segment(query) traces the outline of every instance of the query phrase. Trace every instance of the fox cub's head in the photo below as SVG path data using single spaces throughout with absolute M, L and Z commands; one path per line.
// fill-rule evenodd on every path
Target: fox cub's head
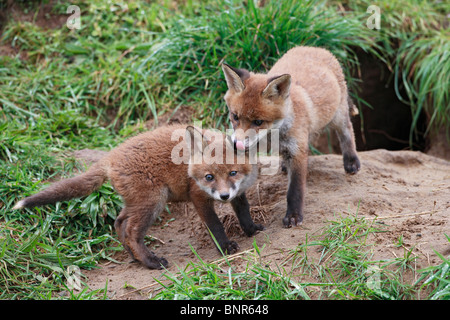
M 272 77 L 262 74 L 255 74 L 243 69 L 234 68 L 224 63 L 222 67 L 228 87 L 228 90 L 224 98 L 228 106 L 230 119 L 234 130 L 233 139 L 237 149 L 247 149 L 252 147 L 267 134 L 268 130 L 280 128 L 291 106 L 289 96 L 291 81 L 291 76 L 288 74 Z
M 238 155 L 234 147 L 229 138 L 217 131 L 204 130 L 203 132 L 189 125 L 186 130 L 186 139 L 188 148 L 190 152 L 190 158 L 188 170 L 189 176 L 195 180 L 198 186 L 216 200 L 223 201 L 230 201 L 238 195 L 242 194 L 245 190 L 251 186 L 257 177 L 257 166 L 249 163 L 249 160 L 245 153 Z

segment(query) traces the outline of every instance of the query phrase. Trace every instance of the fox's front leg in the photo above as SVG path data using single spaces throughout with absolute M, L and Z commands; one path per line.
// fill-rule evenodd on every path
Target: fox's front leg
M 214 200 L 209 197 L 202 191 L 198 190 L 191 195 L 191 200 L 199 215 L 202 220 L 206 225 L 214 237 L 223 253 L 227 254 L 231 254 L 235 253 L 240 249 L 237 243 L 229 240 L 226 234 L 222 224 L 217 215 L 214 209 Z
M 236 196 L 232 201 L 231 199 L 231 204 L 238 218 L 240 225 L 244 232 L 247 236 L 251 236 L 259 231 L 264 230 L 264 226 L 259 224 L 255 224 L 250 214 L 250 207 L 247 199 L 245 193 L 240 194 L 242 195 Z
M 289 183 L 287 195 L 287 210 L 286 215 L 283 220 L 283 224 L 285 228 L 289 228 L 293 226 L 297 226 L 301 224 L 303 220 L 303 214 L 304 198 L 306 187 L 307 163 L 307 151 L 305 150 L 300 152 L 292 158 L 286 161 L 287 165 Z

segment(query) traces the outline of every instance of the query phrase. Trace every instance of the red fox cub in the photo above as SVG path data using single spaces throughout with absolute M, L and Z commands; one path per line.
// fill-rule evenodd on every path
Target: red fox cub
M 111 151 L 84 173 L 78 176 L 56 182 L 37 194 L 25 198 L 17 203 L 14 209 L 44 205 L 88 195 L 97 189 L 109 178 L 114 188 L 123 198 L 124 206 L 115 222 L 115 228 L 121 242 L 132 257 L 151 269 L 157 269 L 168 266 L 167 260 L 162 257 L 158 257 L 144 246 L 144 237 L 147 230 L 164 208 L 167 202 L 192 201 L 202 220 L 211 231 L 222 251 L 229 254 L 236 252 L 239 248 L 237 243 L 228 239 L 221 223 L 214 210 L 214 200 L 230 202 L 246 235 L 250 236 L 263 229 L 261 225 L 254 223 L 249 212 L 249 205 L 244 192 L 258 177 L 258 167 L 246 161 L 232 162 L 229 156 L 231 149 L 233 161 L 236 154 L 232 144 L 221 134 L 213 136 L 209 130 L 200 131 L 192 126 L 173 125 L 159 128 L 153 131 L 144 133 L 130 139 Z M 227 162 L 223 161 L 227 152 Z
M 270 138 L 270 130 L 277 129 L 279 140 L 271 144 L 277 143 L 288 172 L 289 182 L 287 196 L 287 211 L 283 221 L 284 228 L 301 224 L 303 220 L 304 195 L 306 185 L 308 144 L 310 136 L 328 125 L 336 130 L 343 155 L 344 168 L 347 173 L 354 174 L 360 169 L 360 162 L 357 156 L 353 129 L 349 114 L 357 113 L 349 97 L 346 83 L 342 69 L 336 58 L 328 50 L 312 47 L 297 47 L 290 50 L 278 60 L 267 74 L 260 74 L 241 69 L 234 68 L 226 64 L 222 65 L 228 89 L 224 97 L 228 107 L 230 119 L 234 130 L 232 138 L 237 149 L 250 149 L 265 137 Z M 247 134 L 250 130 L 255 134 Z

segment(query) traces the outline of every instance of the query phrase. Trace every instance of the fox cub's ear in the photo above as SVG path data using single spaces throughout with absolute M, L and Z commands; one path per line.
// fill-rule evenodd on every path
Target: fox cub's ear
M 288 73 L 283 75 L 279 76 L 269 79 L 268 83 L 266 87 L 262 93 L 262 97 L 269 99 L 274 100 L 281 98 L 282 99 L 286 99 L 289 95 L 290 88 L 291 82 L 291 77 Z
M 203 154 L 204 149 L 208 146 L 208 142 L 207 138 L 203 135 L 201 131 L 196 128 L 192 126 L 187 126 L 185 136 L 188 148 L 189 148 L 191 156 L 192 156 L 196 153 Z
M 237 92 L 237 93 L 241 93 L 245 88 L 244 81 L 248 78 L 250 77 L 250 72 L 244 69 L 240 69 L 234 68 L 223 62 L 222 67 L 223 73 L 224 73 L 228 88 Z

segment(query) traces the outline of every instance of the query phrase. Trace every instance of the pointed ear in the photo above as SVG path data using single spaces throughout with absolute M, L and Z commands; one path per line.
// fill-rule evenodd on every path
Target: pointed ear
M 204 149 L 208 146 L 208 142 L 207 138 L 203 135 L 201 131 L 192 126 L 188 126 L 186 129 L 185 137 L 190 154 L 192 156 L 196 153 L 203 154 Z
M 224 73 L 228 88 L 237 92 L 238 93 L 242 92 L 245 88 L 244 82 L 249 76 L 250 78 L 250 72 L 244 69 L 240 69 L 234 68 L 223 62 L 222 67 L 223 73 Z
M 273 100 L 280 98 L 285 99 L 289 96 L 290 87 L 291 83 L 291 77 L 288 73 L 283 75 L 279 76 L 269 79 L 268 83 L 266 87 L 262 93 L 262 97 Z

